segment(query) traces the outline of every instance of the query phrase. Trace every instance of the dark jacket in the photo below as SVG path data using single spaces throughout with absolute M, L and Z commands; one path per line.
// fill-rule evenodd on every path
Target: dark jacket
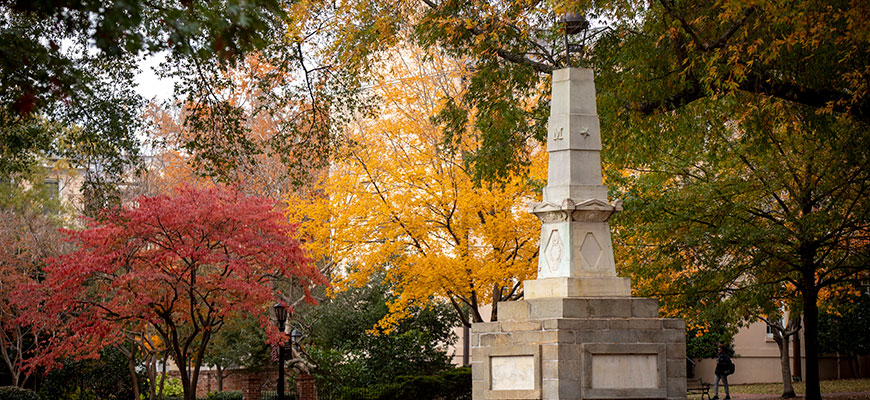
M 727 353 L 723 352 L 718 354 L 716 367 L 715 370 L 715 374 L 718 375 L 725 376 L 731 362 L 730 356 Z

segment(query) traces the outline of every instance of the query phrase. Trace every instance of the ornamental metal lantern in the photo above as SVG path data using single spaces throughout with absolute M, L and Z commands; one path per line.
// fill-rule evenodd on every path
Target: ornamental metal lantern
M 284 330 L 285 323 L 287 319 L 287 309 L 280 303 L 276 303 L 273 307 L 273 311 L 279 331 L 283 332 Z
M 296 329 L 292 329 L 291 331 L 290 338 L 291 348 L 294 344 L 297 350 L 299 350 L 301 346 L 301 340 L 303 336 L 302 332 Z
M 560 21 L 563 25 L 566 56 L 566 62 L 571 68 L 571 53 L 580 53 L 580 62 L 578 66 L 582 66 L 582 60 L 584 56 L 585 48 L 585 42 L 587 39 L 587 32 L 590 26 L 590 23 L 583 14 L 571 12 L 562 15 Z M 571 43 L 568 36 L 573 36 L 582 33 L 582 37 L 580 43 Z

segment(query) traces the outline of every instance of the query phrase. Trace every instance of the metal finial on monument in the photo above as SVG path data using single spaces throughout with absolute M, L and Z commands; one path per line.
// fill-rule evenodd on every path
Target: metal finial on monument
M 564 35 L 566 55 L 566 62 L 569 67 L 572 67 L 571 62 L 571 52 L 580 53 L 580 61 L 578 66 L 582 68 L 582 63 L 585 53 L 585 44 L 587 37 L 587 31 L 590 26 L 589 22 L 584 15 L 579 13 L 570 12 L 562 15 L 560 21 L 564 26 Z M 580 43 L 569 43 L 569 37 L 577 34 L 583 32 L 582 38 Z

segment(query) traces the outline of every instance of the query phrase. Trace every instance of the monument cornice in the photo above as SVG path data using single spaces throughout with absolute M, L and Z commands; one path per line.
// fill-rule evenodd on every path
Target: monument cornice
M 537 216 L 543 223 L 564 222 L 607 222 L 612 215 L 623 210 L 622 205 L 622 200 L 617 200 L 611 203 L 598 199 L 590 199 L 577 203 L 570 199 L 565 199 L 559 204 L 548 202 L 532 203 L 530 206 L 530 211 Z

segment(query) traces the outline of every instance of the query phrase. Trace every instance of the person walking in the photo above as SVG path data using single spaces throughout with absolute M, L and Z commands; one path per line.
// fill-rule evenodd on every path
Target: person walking
M 727 376 L 733 373 L 733 364 L 730 357 L 725 350 L 724 345 L 720 344 L 718 346 L 717 362 L 715 370 L 714 391 L 714 397 L 710 400 L 718 400 L 718 391 L 720 379 L 724 383 L 725 396 L 724 400 L 731 400 L 730 396 Z

